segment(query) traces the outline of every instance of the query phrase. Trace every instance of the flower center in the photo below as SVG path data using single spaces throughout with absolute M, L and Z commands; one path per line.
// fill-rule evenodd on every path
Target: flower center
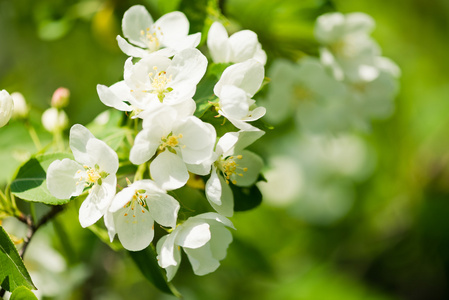
M 157 27 L 157 28 L 153 26 L 152 28 L 146 28 L 146 30 L 141 30 L 140 35 L 141 33 L 141 40 L 147 47 L 150 52 L 152 52 L 156 51 L 160 49 L 160 39 L 163 35 L 163 34 L 160 27 Z
M 180 134 L 176 136 L 171 133 L 166 137 L 163 137 L 161 140 L 161 145 L 160 143 L 159 149 L 162 151 L 167 148 L 170 150 L 174 151 L 174 149 L 173 148 L 178 146 L 180 141 L 179 141 L 183 136 L 180 132 Z
M 108 173 L 100 170 L 98 164 L 95 164 L 94 168 L 84 165 L 85 173 L 80 170 L 77 171 L 77 175 L 75 176 L 79 177 L 79 182 L 76 184 L 83 183 L 84 183 L 85 187 L 90 187 L 96 184 L 101 185 L 102 183 L 102 179 L 107 177 L 110 174 Z
M 233 184 L 237 184 L 235 179 L 231 179 L 231 176 L 244 176 L 244 174 L 243 173 L 248 171 L 248 167 L 241 167 L 237 162 L 243 158 L 242 154 L 235 156 L 230 156 L 225 159 L 220 161 L 218 166 L 221 171 L 222 171 L 227 183 L 229 184 L 230 179 Z
M 135 192 L 131 200 L 126 203 L 123 208 L 128 208 L 124 214 L 125 217 L 132 213 L 132 217 L 135 218 L 136 216 L 136 211 L 139 210 L 143 213 L 148 209 L 146 200 L 148 196 L 148 195 L 144 193 L 147 192 L 144 190 L 135 190 Z M 137 223 L 137 221 L 133 221 L 133 223 Z
M 152 69 L 156 72 L 155 73 L 151 72 L 149 75 L 151 83 L 151 93 L 153 93 L 157 95 L 161 103 L 162 102 L 165 96 L 165 93 L 167 93 L 173 90 L 172 88 L 166 86 L 172 81 L 172 75 L 168 76 L 167 75 L 165 71 L 158 71 L 158 69 L 155 65 Z

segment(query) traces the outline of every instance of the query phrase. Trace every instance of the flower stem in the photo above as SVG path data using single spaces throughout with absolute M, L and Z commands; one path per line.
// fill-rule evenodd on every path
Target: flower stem
M 42 149 L 42 146 L 39 138 L 34 128 L 29 121 L 30 120 L 26 120 L 25 123 L 25 125 L 34 144 L 38 152 Z

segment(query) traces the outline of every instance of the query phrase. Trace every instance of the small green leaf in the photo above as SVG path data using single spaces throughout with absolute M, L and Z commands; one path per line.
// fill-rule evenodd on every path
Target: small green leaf
M 10 300 L 38 300 L 38 299 L 34 293 L 30 290 L 27 288 L 23 286 L 21 286 L 14 290 L 14 291 L 11 295 Z
M 249 187 L 239 187 L 230 183 L 230 186 L 233 192 L 234 198 L 234 211 L 244 211 L 252 209 L 256 207 L 261 204 L 262 200 L 262 195 L 260 191 L 256 185 Z
M 0 228 L 0 284 L 2 288 L 8 291 L 13 291 L 20 286 L 26 287 L 30 289 L 36 289 L 28 272 L 25 267 L 21 258 L 16 248 L 6 232 L 1 225 Z
M 158 264 L 156 257 L 156 253 L 152 246 L 150 246 L 145 249 L 140 251 L 127 251 L 145 278 L 155 285 L 159 290 L 166 293 L 171 294 L 179 298 L 182 296 L 180 294 L 171 283 L 167 282 L 163 271 Z
M 11 184 L 11 192 L 16 196 L 24 200 L 35 202 L 39 202 L 52 205 L 58 205 L 67 203 L 71 199 L 58 199 L 51 195 L 47 188 L 46 181 L 46 171 L 48 167 L 54 160 L 68 158 L 72 158 L 71 154 L 63 153 L 56 153 L 50 154 L 39 155 L 29 160 L 23 165 L 19 169 L 15 178 Z
M 226 68 L 232 65 L 232 63 L 212 63 L 209 67 L 208 72 L 212 75 L 213 75 L 218 79 L 219 79 Z

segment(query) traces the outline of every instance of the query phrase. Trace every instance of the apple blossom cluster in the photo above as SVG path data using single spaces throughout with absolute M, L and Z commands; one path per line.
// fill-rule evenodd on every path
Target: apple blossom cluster
M 381 56 L 380 46 L 370 36 L 370 32 L 374 29 L 375 23 L 371 17 L 363 13 L 344 14 L 337 12 L 325 14 L 317 18 L 315 29 L 315 37 L 319 44 L 319 57 L 307 56 L 294 63 L 284 59 L 279 59 L 274 61 L 268 73 L 273 83 L 270 87 L 264 105 L 268 108 L 267 119 L 274 124 L 278 124 L 293 115 L 296 122 L 301 130 L 317 133 L 324 132 L 343 132 L 353 128 L 361 130 L 369 129 L 371 119 L 381 119 L 390 116 L 394 109 L 393 101 L 398 89 L 398 79 L 401 70 L 388 58 Z
M 207 40 L 208 51 L 214 63 L 209 64 L 208 59 L 197 47 L 201 39 L 201 33 L 189 34 L 189 22 L 182 12 L 170 12 L 154 22 L 148 11 L 142 5 L 135 5 L 125 12 L 122 22 L 123 37 L 117 36 L 119 48 L 129 56 L 124 65 L 123 80 L 109 86 L 98 84 L 97 91 L 101 102 L 108 107 L 126 113 L 133 135 L 121 152 L 126 151 L 125 159 L 104 141 L 97 138 L 84 126 L 77 124 L 70 129 L 69 144 L 74 157 L 53 161 L 47 171 L 47 187 L 51 194 L 59 199 L 86 196 L 79 210 L 79 220 L 82 227 L 91 226 L 103 217 L 111 241 L 117 236 L 124 248 L 131 251 L 138 251 L 147 248 L 155 237 L 155 222 L 169 233 L 157 241 L 158 262 L 161 267 L 166 269 L 168 280 L 172 279 L 180 264 L 182 247 L 190 260 L 195 274 L 204 275 L 217 269 L 233 236 L 227 228 L 235 228 L 228 218 L 234 214 L 234 196 L 231 187 L 252 187 L 258 179 L 264 162 L 260 157 L 246 148 L 265 133 L 252 123 L 265 115 L 265 108 L 257 105 L 253 98 L 263 84 L 266 56 L 254 32 L 244 30 L 229 37 L 223 25 L 215 23 L 211 26 Z M 175 191 L 188 185 L 194 180 L 199 180 L 209 210 L 186 218 L 179 214 L 183 201 L 177 198 Z M 196 97 L 202 80 L 216 80 L 206 99 Z M 133 181 L 125 178 L 119 168 L 129 162 L 136 167 Z M 221 74 L 211 74 L 207 66 L 215 64 L 227 66 Z M 216 123 L 204 121 L 210 115 Z M 126 181 L 127 187 L 121 187 L 118 183 Z

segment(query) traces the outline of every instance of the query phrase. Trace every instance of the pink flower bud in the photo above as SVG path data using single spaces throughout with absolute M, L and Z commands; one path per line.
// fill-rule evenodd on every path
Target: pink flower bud
M 67 106 L 69 102 L 70 92 L 67 88 L 62 87 L 58 87 L 53 94 L 51 102 L 51 106 L 57 108 L 62 108 Z

